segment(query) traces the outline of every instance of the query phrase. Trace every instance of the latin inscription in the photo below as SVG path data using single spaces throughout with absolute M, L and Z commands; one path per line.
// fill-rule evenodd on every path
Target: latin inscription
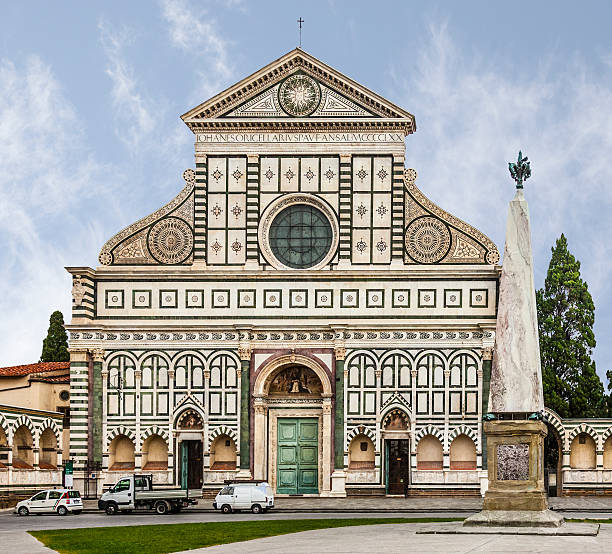
M 337 133 L 202 133 L 197 135 L 197 142 L 204 143 L 325 143 L 362 142 L 366 143 L 373 142 L 404 142 L 404 135 L 401 133 L 343 133 L 339 132 Z

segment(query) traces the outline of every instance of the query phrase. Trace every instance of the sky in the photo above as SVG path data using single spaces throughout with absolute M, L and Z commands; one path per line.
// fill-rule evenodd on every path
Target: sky
M 596 304 L 596 363 L 602 381 L 612 365 L 612 247 L 612 35 L 608 29 L 612 13 L 611 2 L 525 1 L 340 1 L 186 0 L 78 2 L 1 1 L 0 31 L 0 366 L 37 361 L 51 312 L 59 308 L 69 322 L 72 284 L 64 266 L 96 266 L 100 248 L 114 233 L 171 200 L 182 187 L 182 170 L 193 165 L 193 136 L 178 116 L 298 46 L 297 18 L 305 19 L 301 46 L 311 54 L 415 115 L 418 132 L 406 138 L 406 166 L 418 170 L 417 184 L 430 199 L 491 237 L 503 253 L 507 205 L 514 194 L 506 163 L 516 159 L 519 148 L 531 159 L 532 175 L 525 188 L 531 211 L 536 287 L 542 287 L 554 242 L 564 232 Z

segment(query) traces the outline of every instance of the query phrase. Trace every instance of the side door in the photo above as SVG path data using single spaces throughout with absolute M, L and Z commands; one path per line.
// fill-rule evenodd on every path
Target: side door
M 43 491 L 33 496 L 30 500 L 29 508 L 30 512 L 39 513 L 44 511 L 46 507 L 47 495 L 48 497 L 48 491 Z
M 234 496 L 235 502 L 234 509 L 250 509 L 251 505 L 251 495 L 253 487 L 242 486 L 234 488 L 235 493 Z
M 124 478 L 117 482 L 113 489 L 113 494 L 112 499 L 121 507 L 126 507 L 130 505 L 132 501 L 132 489 L 131 484 L 132 480 L 129 478 Z
M 45 503 L 45 511 L 51 512 L 56 510 L 59 501 L 64 493 L 58 490 L 49 491 L 47 499 Z

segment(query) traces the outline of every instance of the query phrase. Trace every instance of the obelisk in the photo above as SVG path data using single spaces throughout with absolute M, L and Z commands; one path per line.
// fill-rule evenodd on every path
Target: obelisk
M 488 472 L 489 486 L 484 498 L 483 511 L 467 519 L 463 525 L 514 526 L 536 526 L 557 527 L 563 522 L 563 518 L 547 509 L 547 499 L 544 486 L 543 450 L 547 427 L 541 420 L 544 407 L 534 281 L 529 212 L 523 189 L 523 182 L 531 176 L 530 162 L 519 153 L 518 162 L 509 164 L 510 173 L 516 183 L 516 194 L 509 206 L 502 273 L 500 280 L 498 310 L 493 363 L 491 375 L 488 413 L 485 417 L 484 430 L 487 437 Z

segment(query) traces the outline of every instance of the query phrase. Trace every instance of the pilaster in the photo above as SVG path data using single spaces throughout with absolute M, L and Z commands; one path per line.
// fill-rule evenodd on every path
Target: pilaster
M 103 455 L 103 431 L 102 427 L 104 419 L 103 416 L 103 388 L 102 369 L 105 353 L 103 349 L 93 349 L 91 353 L 93 360 L 92 416 L 93 461 L 101 463 Z
M 196 152 L 196 167 L 195 171 L 196 175 L 194 204 L 195 208 L 194 217 L 194 266 L 202 267 L 206 267 L 206 252 L 207 248 L 206 241 L 207 211 L 207 155 Z
M 403 265 L 404 241 L 404 201 L 405 197 L 404 186 L 404 156 L 394 155 L 393 160 L 392 202 L 392 235 L 391 240 L 392 246 L 391 257 L 392 263 Z
M 88 442 L 89 438 L 88 419 L 88 413 L 90 400 L 89 395 L 89 354 L 87 349 L 81 348 L 69 348 L 70 356 L 70 406 L 71 418 L 70 441 L 70 457 L 74 462 L 75 469 L 83 470 L 88 459 Z
M 331 477 L 332 481 L 331 486 L 331 496 L 346 497 L 345 485 L 346 481 L 346 475 L 344 471 L 344 449 L 345 435 L 344 430 L 345 426 L 344 415 L 344 374 L 346 351 L 345 346 L 343 342 L 337 342 L 334 349 L 336 390 L 335 391 L 335 410 L 334 433 L 334 470 Z M 324 422 L 325 420 L 325 400 L 324 402 Z
M 351 169 L 352 163 L 352 156 L 349 154 L 340 154 L 340 161 L 339 200 L 339 231 L 340 235 L 339 242 L 339 265 L 342 266 L 350 265 L 351 259 L 351 221 L 352 199 L 352 183 L 351 185 L 352 173 Z
M 246 223 L 247 227 L 246 234 L 246 265 L 258 270 L 259 266 L 258 232 L 259 218 L 259 183 L 260 163 L 258 154 L 249 154 L 247 157 L 247 188 L 246 211 Z
M 245 342 L 240 344 L 239 351 L 239 355 L 241 362 L 241 378 L 240 423 L 240 474 L 246 475 L 251 473 L 250 444 L 251 429 L 250 414 L 250 366 L 252 351 L 250 344 Z
M 486 436 L 482 430 L 482 415 L 488 414 L 488 401 L 490 384 L 493 350 L 491 347 L 485 347 L 482 351 L 483 360 L 482 365 L 482 379 L 478 381 L 482 383 L 482 389 L 480 393 L 480 397 L 481 401 L 480 410 L 481 417 L 479 417 L 479 432 L 481 437 L 482 459 L 482 469 L 486 469 L 488 461 Z

